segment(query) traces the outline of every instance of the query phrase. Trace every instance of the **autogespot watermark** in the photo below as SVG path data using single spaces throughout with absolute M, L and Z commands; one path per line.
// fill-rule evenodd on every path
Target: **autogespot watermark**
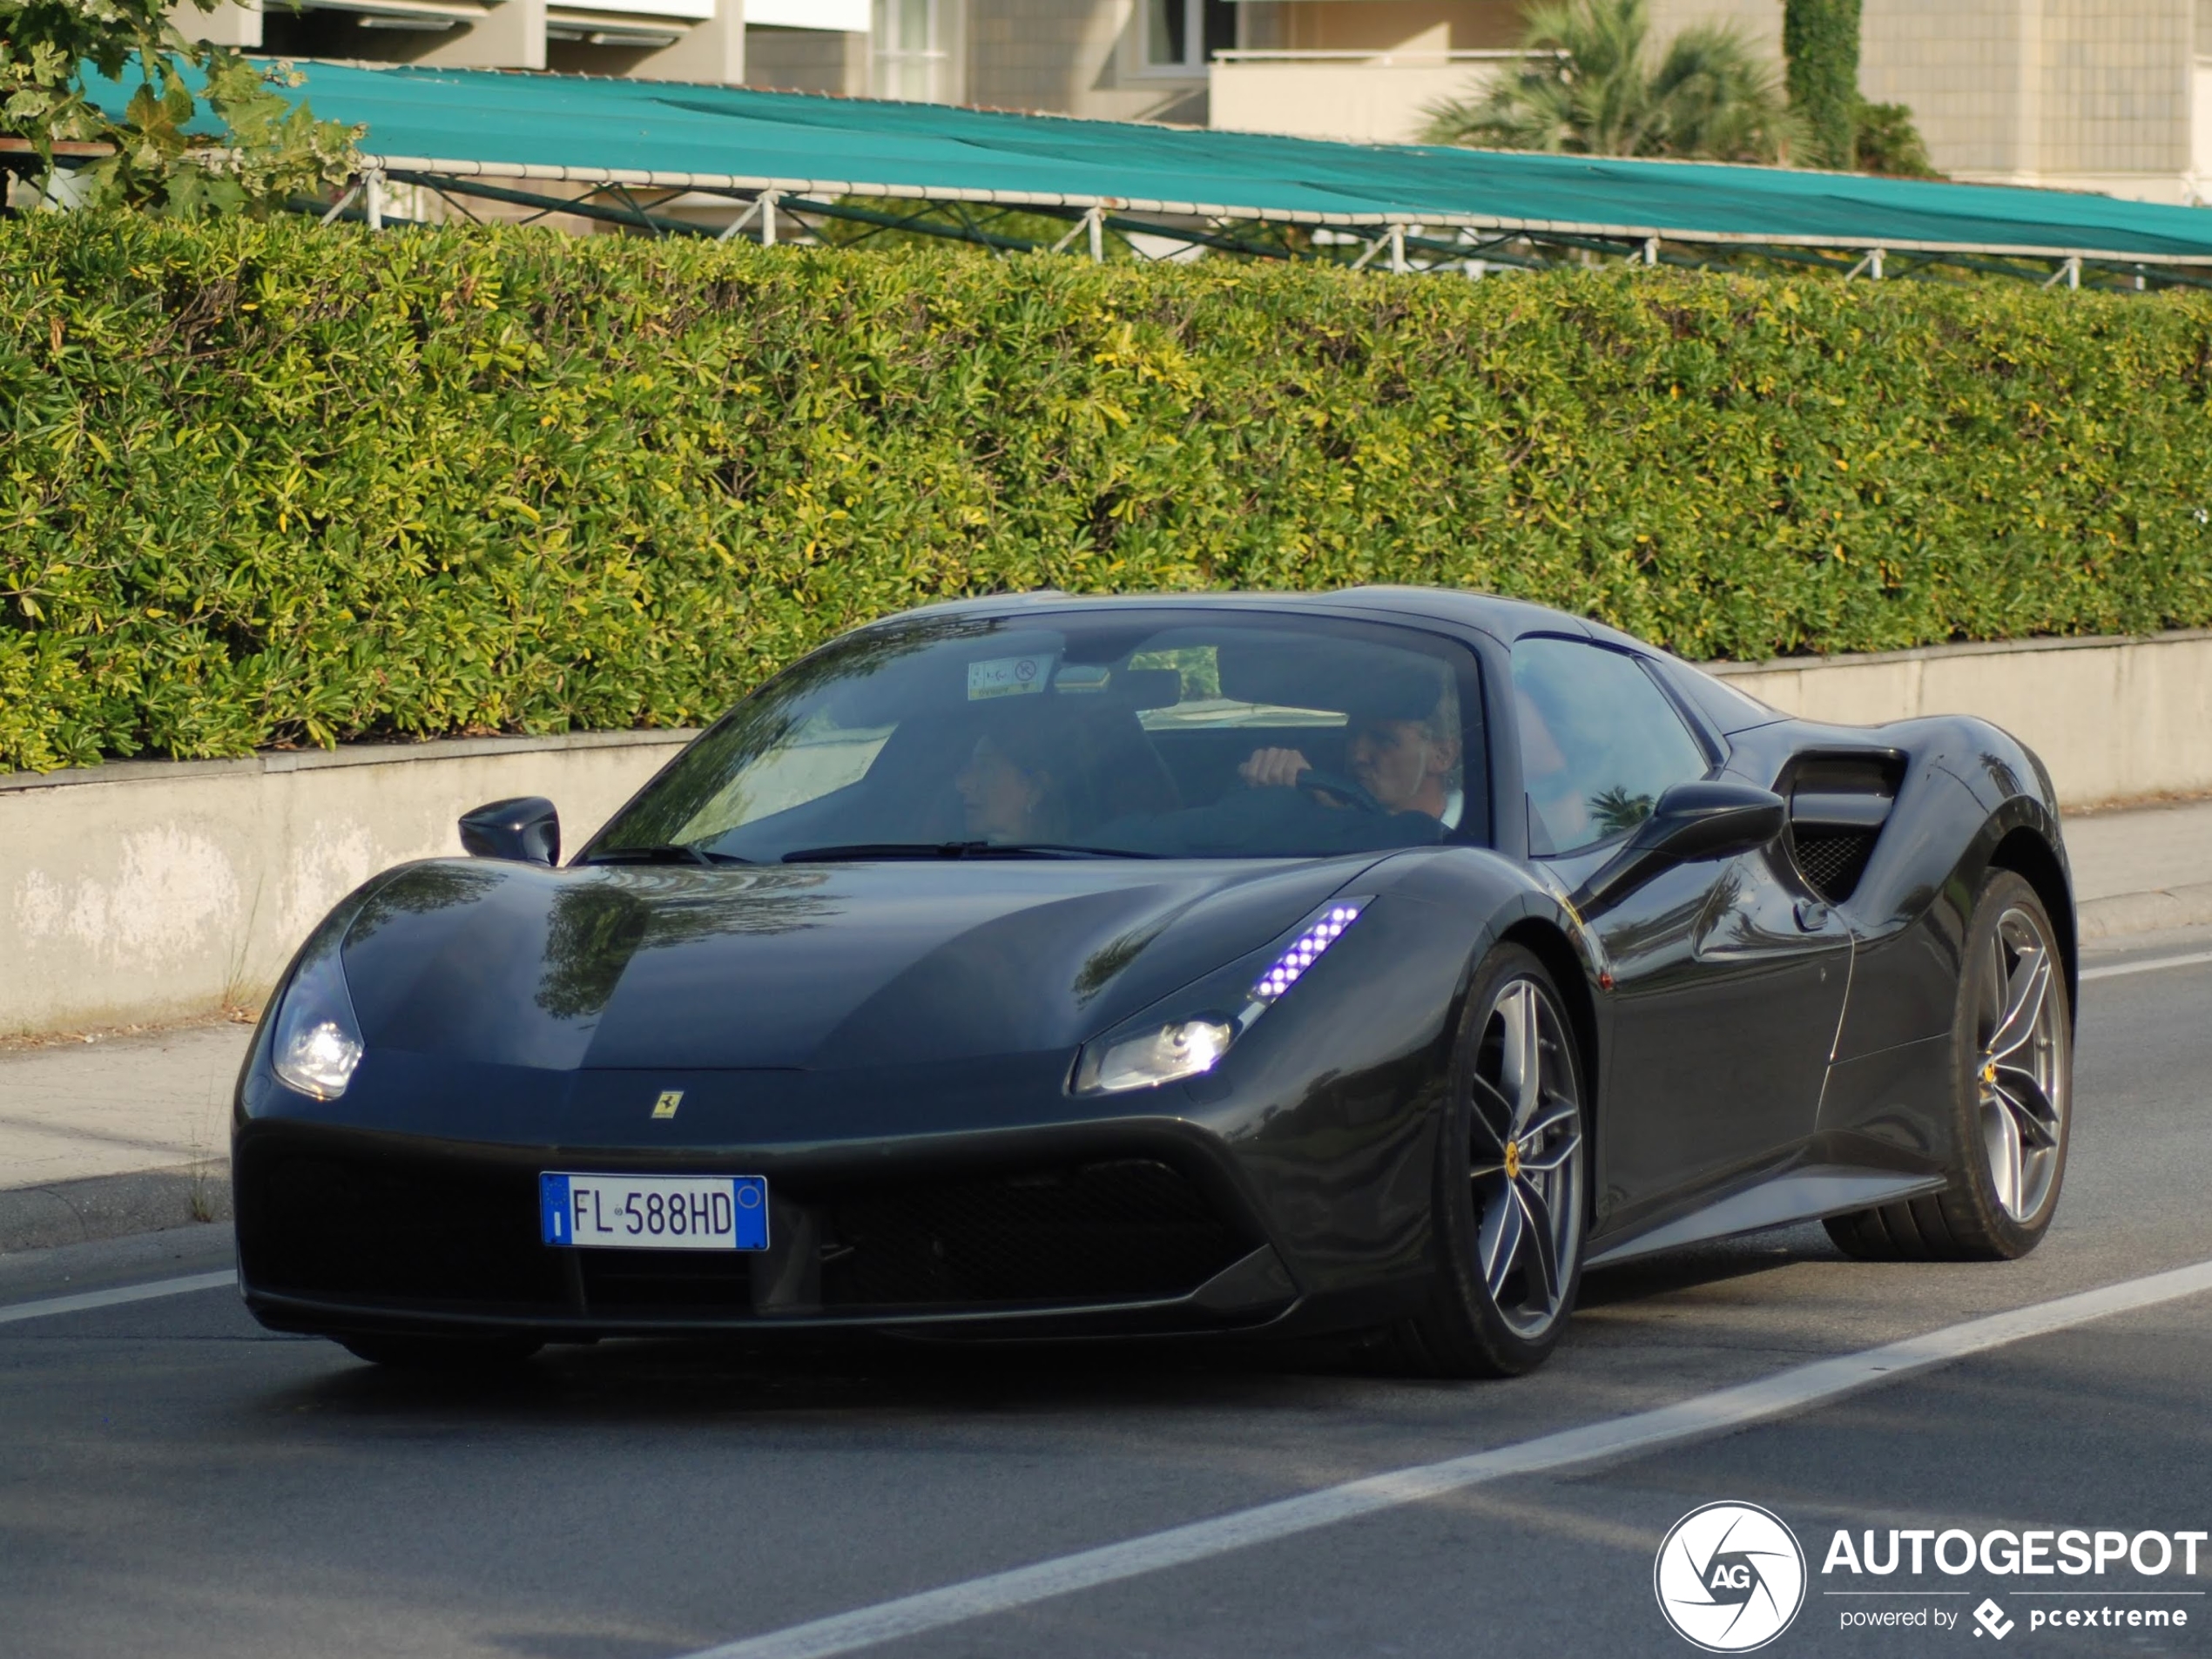
M 1683 1639 L 1709 1652 L 1744 1653 L 1764 1646 L 1786 1630 L 1804 1602 L 1806 1587 L 1805 1559 L 1792 1532 L 1777 1516 L 1755 1505 L 1722 1502 L 1703 1506 L 1678 1520 L 1662 1542 L 1655 1565 L 1655 1593 L 1666 1620 Z
M 2019 1530 L 1993 1528 L 1977 1534 L 1963 1528 L 1837 1529 L 1831 1538 L 1820 1572 L 1823 1595 L 1843 1603 L 1838 1615 L 1841 1628 L 1958 1627 L 1959 1613 L 1936 1604 L 1939 1598 L 1982 1598 L 1971 1612 L 1971 1635 L 2001 1642 L 2019 1631 L 2187 1629 L 2203 1593 L 2191 1585 L 2198 1571 L 2199 1548 L 2212 1534 L 2203 1531 L 2125 1531 L 2054 1527 Z M 1984 1583 L 1957 1588 L 1942 1581 L 1966 1579 L 2011 1581 L 1991 1594 Z
M 1817 1591 L 1845 1632 L 1963 1635 L 1990 1643 L 2047 1631 L 2128 1633 L 2140 1641 L 2150 1631 L 2182 1632 L 2206 1623 L 2205 1591 L 2196 1587 L 2200 1548 L 2212 1539 L 2206 1531 L 2125 1531 L 2057 1527 L 2024 1529 L 1905 1528 L 1833 1531 L 1817 1575 L 1811 1574 L 1796 1537 L 1781 1518 L 1755 1505 L 1721 1501 L 1691 1511 L 1668 1531 L 1655 1563 L 1655 1593 L 1668 1623 L 1689 1643 L 1711 1653 L 1742 1653 L 1764 1647 L 1786 1633 L 1810 1595 Z

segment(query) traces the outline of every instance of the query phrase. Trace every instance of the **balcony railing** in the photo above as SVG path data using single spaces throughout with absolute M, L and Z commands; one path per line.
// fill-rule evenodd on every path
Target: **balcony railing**
M 1432 105 L 1479 92 L 1496 75 L 1534 54 L 1514 50 L 1447 51 L 1403 47 L 1383 50 L 1235 50 L 1215 53 L 1211 69 L 1210 125 L 1217 128 L 1360 142 L 1399 143 L 1416 141 Z

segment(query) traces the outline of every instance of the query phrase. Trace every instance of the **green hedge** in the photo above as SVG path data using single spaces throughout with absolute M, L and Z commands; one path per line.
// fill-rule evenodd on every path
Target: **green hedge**
M 806 647 L 861 620 L 936 597 L 1050 585 L 1088 590 L 1435 583 L 1521 594 L 1597 617 L 1702 658 L 2212 624 L 2212 305 L 2202 300 L 1615 272 L 1460 280 L 1230 265 L 1100 268 L 1076 258 L 829 253 L 473 231 L 372 234 L 290 222 L 213 226 L 78 215 L 0 222 L 0 766 L 42 767 L 138 752 L 199 756 L 374 736 L 695 723 Z

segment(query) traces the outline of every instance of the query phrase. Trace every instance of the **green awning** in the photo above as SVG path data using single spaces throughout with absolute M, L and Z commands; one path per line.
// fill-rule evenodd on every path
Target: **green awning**
M 693 84 L 486 71 L 308 64 L 302 91 L 319 115 L 366 126 L 363 151 L 387 171 L 785 192 L 813 198 L 873 195 L 1375 227 L 1393 224 L 1678 241 L 2212 264 L 2212 210 L 2145 204 L 2088 194 L 1893 179 L 1758 167 L 1361 145 Z

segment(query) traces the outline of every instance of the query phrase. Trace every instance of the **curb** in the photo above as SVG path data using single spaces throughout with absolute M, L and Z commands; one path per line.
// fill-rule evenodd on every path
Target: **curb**
M 2134 934 L 2168 930 L 2212 923 L 2212 882 L 2180 885 L 2166 889 L 2127 894 L 2081 901 L 2077 904 L 2077 936 L 2081 941 L 2098 941 Z
M 0 1254 L 51 1248 L 232 1219 L 228 1160 L 212 1160 L 197 1163 L 64 1182 L 37 1187 L 0 1190 Z

